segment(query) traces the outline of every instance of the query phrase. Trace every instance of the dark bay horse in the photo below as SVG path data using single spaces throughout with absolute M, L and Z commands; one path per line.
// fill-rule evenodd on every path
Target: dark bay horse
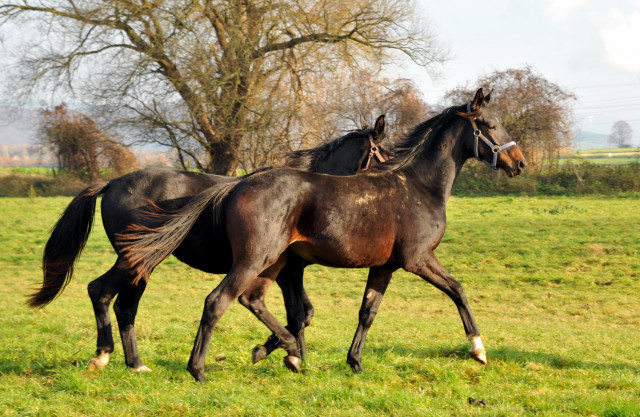
M 395 148 L 396 156 L 371 172 L 349 177 L 341 177 L 284 169 L 263 172 L 233 184 L 214 187 L 193 199 L 214 202 L 214 216 L 219 216 L 228 234 L 233 254 L 233 263 L 228 274 L 208 296 L 187 369 L 197 381 L 203 381 L 205 358 L 215 325 L 235 298 L 240 297 L 241 303 L 266 309 L 262 300 L 264 293 L 292 252 L 311 262 L 335 267 L 352 268 L 369 267 L 370 271 L 359 315 L 359 324 L 346 360 L 355 372 L 362 371 L 361 357 L 365 339 L 393 273 L 400 268 L 416 274 L 448 295 L 459 311 L 467 338 L 471 345 L 470 356 L 482 363 L 486 363 L 486 354 L 465 294 L 461 286 L 436 259 L 434 252 L 444 235 L 446 222 L 446 205 L 454 183 L 465 161 L 474 156 L 511 176 L 520 175 L 526 164 L 523 155 L 488 108 L 490 94 L 485 96 L 480 88 L 471 103 L 451 108 L 418 126 Z M 158 260 L 169 254 L 162 253 L 162 241 L 168 241 L 183 228 L 189 228 L 188 217 L 200 214 L 195 204 L 187 206 L 161 229 L 132 237 L 124 251 L 128 260 L 140 276 L 146 276 Z M 280 323 L 266 323 L 280 339 L 289 356 L 296 357 L 300 355 L 293 337 Z
M 213 186 L 239 182 L 239 178 L 155 168 L 140 170 L 109 181 L 93 184 L 74 198 L 56 224 L 46 245 L 43 257 L 44 279 L 41 288 L 28 300 L 31 307 L 46 305 L 61 293 L 71 278 L 75 261 L 84 247 L 92 226 L 97 196 L 103 195 L 101 206 L 103 224 L 107 235 L 118 256 L 116 262 L 111 269 L 88 285 L 88 291 L 92 302 L 97 324 L 97 353 L 88 366 L 91 370 L 102 368 L 107 365 L 114 346 L 109 310 L 110 302 L 117 296 L 114 306 L 127 366 L 138 372 L 149 371 L 140 358 L 136 340 L 134 324 L 139 301 L 148 281 L 134 281 L 136 275 L 127 264 L 116 242 L 117 236 L 135 224 L 145 228 L 153 228 L 161 224 L 156 216 L 149 216 L 149 203 L 159 212 L 172 212 L 181 208 L 196 194 Z M 373 127 L 355 131 L 314 149 L 293 152 L 287 156 L 287 165 L 302 170 L 332 173 L 338 175 L 351 175 L 364 168 L 377 164 L 376 158 L 390 157 L 388 153 L 377 145 L 384 139 L 384 116 L 380 116 Z M 174 255 L 181 261 L 195 268 L 212 273 L 227 273 L 231 265 L 231 248 L 225 234 L 215 235 L 212 216 L 202 216 L 191 230 L 184 234 L 175 249 Z M 277 282 L 282 288 L 290 331 L 295 334 L 300 350 L 305 351 L 303 329 L 311 320 L 313 308 L 302 286 L 303 269 L 308 262 L 294 255 L 278 275 Z M 253 350 L 254 361 L 261 359 L 279 346 L 279 340 L 272 335 L 264 346 L 259 345 Z

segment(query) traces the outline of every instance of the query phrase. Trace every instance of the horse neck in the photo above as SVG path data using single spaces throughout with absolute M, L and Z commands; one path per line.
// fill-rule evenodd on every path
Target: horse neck
M 314 172 L 325 173 L 336 175 L 354 175 L 359 168 L 362 161 L 365 156 L 363 153 L 362 141 L 350 139 L 336 149 L 328 153 L 318 160 L 315 160 L 310 170 Z
M 454 184 L 465 162 L 469 157 L 464 145 L 463 135 L 469 134 L 462 123 L 454 122 L 433 140 L 426 144 L 419 155 L 410 166 L 403 169 L 407 178 L 412 178 L 415 183 L 435 197 L 446 203 L 450 196 Z

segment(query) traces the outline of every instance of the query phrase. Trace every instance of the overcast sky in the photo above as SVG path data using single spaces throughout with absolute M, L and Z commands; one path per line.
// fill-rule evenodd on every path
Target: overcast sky
M 450 59 L 444 64 L 437 79 L 430 78 L 426 72 L 416 66 L 405 68 L 406 73 L 397 76 L 413 78 L 424 93 L 427 102 L 436 104 L 447 90 L 463 84 L 473 88 L 478 77 L 496 70 L 504 70 L 529 65 L 536 69 L 544 78 L 577 95 L 574 109 L 578 129 L 587 132 L 609 134 L 614 121 L 625 120 L 632 126 L 635 146 L 640 146 L 640 0 L 459 0 L 453 1 L 431 0 L 416 0 L 419 13 L 423 14 L 428 25 L 450 52 Z
M 417 67 L 409 71 L 423 91 L 428 102 L 436 102 L 443 92 L 459 85 L 471 85 L 479 76 L 494 71 L 531 65 L 546 79 L 578 95 L 574 108 L 578 126 L 581 130 L 609 134 L 614 121 L 624 120 L 630 123 L 634 131 L 634 146 L 640 146 L 640 0 L 515 0 L 449 1 L 417 0 L 418 7 L 450 52 L 451 59 L 445 63 L 439 79 L 432 80 Z

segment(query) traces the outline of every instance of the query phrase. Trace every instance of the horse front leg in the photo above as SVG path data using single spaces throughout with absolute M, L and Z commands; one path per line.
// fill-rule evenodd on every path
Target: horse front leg
M 347 362 L 351 367 L 354 372 L 358 373 L 363 371 L 361 359 L 366 337 L 376 315 L 381 301 L 395 269 L 370 268 L 368 278 L 359 314 L 359 323 L 347 356 Z
M 464 328 L 467 339 L 471 345 L 469 352 L 471 357 L 482 364 L 487 364 L 486 352 L 482 343 L 479 330 L 471 311 L 466 295 L 460 283 L 454 279 L 431 253 L 426 263 L 420 266 L 409 267 L 405 268 L 408 271 L 414 273 L 433 285 L 448 295 L 455 304 L 459 312 Z

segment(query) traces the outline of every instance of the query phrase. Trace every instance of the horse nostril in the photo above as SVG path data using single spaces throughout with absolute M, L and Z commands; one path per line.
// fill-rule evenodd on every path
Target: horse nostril
M 521 159 L 518 164 L 519 171 L 522 172 L 526 166 L 527 164 L 525 160 L 523 159 Z

